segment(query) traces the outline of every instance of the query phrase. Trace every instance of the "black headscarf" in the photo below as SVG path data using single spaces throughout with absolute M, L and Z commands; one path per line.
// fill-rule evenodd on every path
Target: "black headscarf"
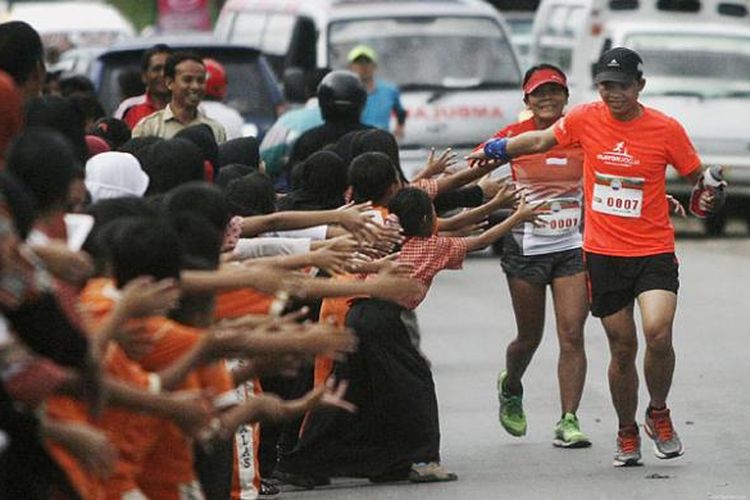
M 280 200 L 278 204 L 280 210 L 326 210 L 336 208 L 344 204 L 344 193 L 348 187 L 347 174 L 347 164 L 335 153 L 331 151 L 320 151 L 312 155 L 298 167 L 301 169 L 299 187 Z
M 354 158 L 353 152 L 354 142 L 357 141 L 359 136 L 369 131 L 370 130 L 356 130 L 346 134 L 335 143 L 335 152 L 348 166 Z
M 219 169 L 230 164 L 241 164 L 258 169 L 260 160 L 259 147 L 259 141 L 253 137 L 243 137 L 227 141 L 219 146 L 218 161 L 216 165 Z
M 198 146 L 186 139 L 180 138 L 173 138 L 168 140 L 154 143 L 150 146 L 143 157 L 142 166 L 144 170 L 150 177 L 150 182 L 146 195 L 164 193 L 175 187 L 188 182 L 203 180 L 204 174 L 202 154 Z
M 214 181 L 215 184 L 223 190 L 225 190 L 231 182 L 257 171 L 256 169 L 242 164 L 228 164 L 220 169 Z
M 190 182 L 173 189 L 164 198 L 162 206 L 163 211 L 167 216 L 171 217 L 184 212 L 196 213 L 206 218 L 217 230 L 224 231 L 231 217 L 230 211 L 223 193 L 218 187 L 204 182 Z
M 380 152 L 386 154 L 392 161 L 402 181 L 408 182 L 401 168 L 398 144 L 394 136 L 388 132 L 380 129 L 372 129 L 363 131 L 352 138 L 351 151 L 351 158 L 353 159 L 363 153 L 370 152 Z
M 219 153 L 219 148 L 212 130 L 208 125 L 203 124 L 199 124 L 184 128 L 177 133 L 175 137 L 189 140 L 199 147 L 201 151 L 203 160 L 208 161 L 213 165 L 216 165 Z
M 275 209 L 276 196 L 273 183 L 268 176 L 258 171 L 231 182 L 228 186 L 225 195 L 233 215 L 238 215 L 243 217 L 273 213 Z

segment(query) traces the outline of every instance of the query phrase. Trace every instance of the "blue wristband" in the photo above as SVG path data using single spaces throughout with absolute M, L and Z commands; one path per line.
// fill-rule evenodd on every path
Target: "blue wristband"
M 503 162 L 506 162 L 510 160 L 510 158 L 507 152 L 507 148 L 508 138 L 500 138 L 486 142 L 484 148 L 484 152 L 487 157 L 494 160 L 499 160 Z

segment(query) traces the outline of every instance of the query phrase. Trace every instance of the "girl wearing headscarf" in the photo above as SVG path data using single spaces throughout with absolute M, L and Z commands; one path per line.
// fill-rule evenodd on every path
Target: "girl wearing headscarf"
M 157 142 L 150 146 L 143 157 L 143 170 L 148 174 L 150 181 L 146 194 L 151 195 L 164 193 L 177 186 L 192 181 L 199 181 L 204 179 L 203 155 L 198 147 L 187 139 L 179 138 L 173 138 L 168 140 Z
M 219 146 L 218 157 L 216 165 L 218 169 L 230 164 L 241 164 L 258 169 L 260 164 L 259 143 L 257 139 L 253 137 L 242 137 L 225 142 Z
M 149 186 L 149 177 L 142 169 L 137 159 L 129 153 L 115 152 L 106 152 L 95 156 L 86 163 L 86 187 L 91 195 L 92 202 L 95 203 L 100 200 L 128 196 L 141 197 Z
M 278 206 L 279 210 L 326 210 L 338 208 L 345 203 L 344 196 L 348 184 L 347 177 L 347 164 L 335 153 L 331 151 L 320 151 L 312 155 L 300 165 L 301 170 L 299 180 L 299 186 L 287 195 L 279 200 Z

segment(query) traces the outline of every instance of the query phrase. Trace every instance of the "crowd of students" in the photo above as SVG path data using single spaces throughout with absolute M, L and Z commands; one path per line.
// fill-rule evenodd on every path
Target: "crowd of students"
M 144 75 L 152 71 L 153 55 L 164 72 L 147 81 L 147 94 L 119 112 L 125 121 L 107 117 L 45 86 L 43 50 L 38 34 L 25 23 L 0 24 L 0 162 L 0 311 L 0 495 L 4 498 L 166 499 L 270 497 L 279 492 L 271 478 L 310 488 L 337 476 L 422 482 L 455 480 L 457 476 L 440 465 L 437 402 L 429 364 L 419 349 L 419 332 L 415 312 L 440 269 L 459 269 L 468 251 L 489 245 L 518 223 L 539 217 L 510 186 L 483 177 L 500 165 L 490 162 L 476 169 L 448 173 L 456 158 L 449 152 L 431 159 L 411 183 L 401 170 L 394 136 L 359 123 L 366 93 L 354 73 L 330 72 L 319 86 L 322 125 L 300 138 L 290 152 L 294 162 L 269 177 L 254 137 L 225 141 L 222 125 L 197 108 L 205 91 L 205 63 L 198 57 L 159 46 L 144 57 Z M 475 236 L 484 218 L 501 207 L 514 210 L 508 221 Z M 435 208 L 474 207 L 448 219 L 436 216 Z M 96 103 L 92 89 L 83 85 L 80 98 Z M 287 194 L 276 193 L 280 177 L 290 183 Z
M 239 499 L 276 496 L 279 481 L 310 489 L 341 476 L 387 481 L 456 481 L 457 475 L 441 465 L 438 408 L 430 364 L 421 350 L 416 311 L 441 269 L 460 269 L 467 254 L 505 237 L 503 262 L 518 323 L 518 336 L 507 348 L 507 366 L 498 379 L 501 424 L 514 436 L 526 434 L 521 379 L 541 338 L 545 288 L 552 285 L 561 347 L 559 370 L 562 416 L 555 429 L 555 445 L 573 449 L 591 444 L 576 420 L 586 368 L 582 329 L 589 309 L 602 320 L 613 350 L 609 381 L 620 424 L 615 465 L 636 465 L 641 459 L 634 401 L 634 300 L 642 307 L 647 345 L 646 377 L 652 395 L 645 425 L 660 458 L 675 458 L 684 452 L 665 405 L 675 361 L 670 339 L 678 282 L 663 170 L 669 162 L 696 183 L 695 206 L 704 214 L 715 209 L 720 192 L 705 189 L 700 161 L 677 122 L 636 103 L 644 83 L 638 55 L 620 48 L 601 61 L 597 80 L 604 103 L 577 108 L 561 120 L 568 93 L 564 73 L 546 64 L 528 70 L 522 92 L 533 117 L 501 131 L 470 155 L 472 168 L 455 169 L 456 154 L 431 155 L 417 176 L 408 180 L 401 169 L 395 136 L 360 122 L 368 93 L 358 77 L 349 71 L 315 72 L 320 120 L 290 120 L 275 133 L 274 170 L 266 172 L 258 141 L 252 137 L 228 139 L 220 121 L 207 117 L 200 106 L 206 90 L 206 61 L 159 45 L 143 56 L 144 96 L 124 102 L 116 118 L 102 116 L 92 88 L 79 84 L 77 99 L 46 93 L 42 41 L 27 23 L 0 23 L 0 463 L 0 498 Z M 645 126 L 669 135 L 658 153 L 636 133 Z M 514 183 L 491 179 L 489 174 L 510 160 Z M 503 208 L 511 215 L 488 229 L 486 219 Z M 627 161 L 631 177 L 614 177 Z

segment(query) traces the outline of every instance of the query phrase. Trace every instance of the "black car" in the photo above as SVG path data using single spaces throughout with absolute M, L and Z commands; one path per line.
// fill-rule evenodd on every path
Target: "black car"
M 122 100 L 118 78 L 124 71 L 133 71 L 140 72 L 140 59 L 145 50 L 158 43 L 165 43 L 175 50 L 185 50 L 196 53 L 200 56 L 213 58 L 224 66 L 228 79 L 227 95 L 224 102 L 238 111 L 244 118 L 247 129 L 245 135 L 256 135 L 260 138 L 277 118 L 277 110 L 283 99 L 279 83 L 263 54 L 255 48 L 248 46 L 229 44 L 200 36 L 178 37 L 137 38 L 105 49 L 93 60 L 89 68 L 89 76 L 95 84 L 100 100 L 108 113 L 112 114 Z

